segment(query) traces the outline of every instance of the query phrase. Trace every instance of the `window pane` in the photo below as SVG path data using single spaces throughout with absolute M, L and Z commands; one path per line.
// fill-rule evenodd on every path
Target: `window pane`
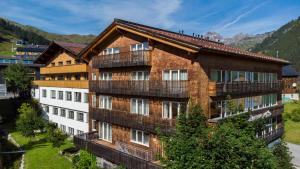
M 187 70 L 181 70 L 180 73 L 180 80 L 188 80 L 187 74 Z
M 178 71 L 171 71 L 172 75 L 172 79 L 170 80 L 178 80 Z
M 141 138 L 143 138 L 143 134 L 142 131 L 137 131 L 137 138 L 138 136 L 137 140 L 138 142 L 143 143 L 143 139 Z
M 133 130 L 132 128 L 131 132 L 131 136 L 133 141 L 136 141 L 136 130 Z
M 169 102 L 163 102 L 163 118 L 170 118 L 169 113 Z
M 170 80 L 170 73 L 167 69 L 167 71 L 164 71 L 163 76 L 163 80 Z
M 143 144 L 148 145 L 149 145 L 149 135 L 148 134 L 144 134 L 144 140 Z

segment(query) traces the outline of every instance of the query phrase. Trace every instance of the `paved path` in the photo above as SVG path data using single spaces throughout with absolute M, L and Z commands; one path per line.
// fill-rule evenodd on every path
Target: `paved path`
M 293 144 L 291 143 L 287 143 L 288 146 L 290 151 L 291 151 L 293 156 L 294 156 L 294 159 L 292 160 L 293 164 L 295 164 L 298 169 L 300 169 L 300 145 Z

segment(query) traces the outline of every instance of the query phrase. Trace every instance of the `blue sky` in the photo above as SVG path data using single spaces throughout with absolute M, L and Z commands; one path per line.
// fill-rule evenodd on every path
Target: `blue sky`
M 184 30 L 184 33 L 190 34 L 194 33 L 199 34 L 204 34 L 209 31 L 216 31 L 227 37 L 240 33 L 256 34 L 274 30 L 291 20 L 300 16 L 300 0 L 142 0 L 62 0 L 0 0 L 0 16 L 16 21 L 20 23 L 37 27 L 50 32 L 64 34 L 98 34 L 109 24 L 113 21 L 113 18 L 119 18 L 133 21 L 174 31 Z

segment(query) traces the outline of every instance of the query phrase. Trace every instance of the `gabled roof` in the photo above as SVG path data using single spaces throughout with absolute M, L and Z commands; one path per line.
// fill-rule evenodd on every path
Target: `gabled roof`
M 56 54 L 62 50 L 64 50 L 68 53 L 73 57 L 77 59 L 77 56 L 80 52 L 86 45 L 77 43 L 59 42 L 54 41 L 52 42 L 51 42 L 47 49 L 36 59 L 35 63 L 38 63 L 45 64 L 54 57 L 56 56 Z
M 191 36 L 161 29 L 132 22 L 119 19 L 115 19 L 113 23 L 106 28 L 102 33 L 96 37 L 94 41 L 89 44 L 86 48 L 82 50 L 79 54 L 80 57 L 84 56 L 90 51 L 103 39 L 114 29 L 119 29 L 127 31 L 141 35 L 151 39 L 170 44 L 176 47 L 187 50 L 190 52 L 196 53 L 202 51 L 221 53 L 229 55 L 234 55 L 257 60 L 267 61 L 284 64 L 288 64 L 289 62 L 285 60 L 256 53 L 246 51 L 217 42 L 211 41 L 203 38 Z
M 282 67 L 282 76 L 285 77 L 298 77 L 299 74 L 298 73 L 291 65 L 287 65 L 287 66 Z

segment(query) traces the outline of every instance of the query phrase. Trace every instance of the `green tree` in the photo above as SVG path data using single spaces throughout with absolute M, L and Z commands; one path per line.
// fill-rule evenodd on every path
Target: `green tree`
M 57 127 L 54 123 L 48 123 L 46 129 L 47 127 L 47 138 L 49 142 L 51 142 L 53 147 L 57 147 L 60 151 L 60 148 L 64 143 L 67 138 L 67 135 L 64 133 L 58 128 Z
M 14 94 L 14 95 L 18 93 L 22 98 L 30 98 L 30 92 L 31 88 L 32 80 L 29 75 L 30 70 L 22 64 L 10 64 L 3 72 L 4 77 L 9 91 L 13 92 Z
M 267 146 L 264 140 L 256 137 L 256 133 L 262 129 L 265 125 L 266 119 L 258 119 L 254 121 L 249 121 L 250 117 L 250 113 L 245 113 L 228 118 L 217 124 L 212 127 L 206 125 L 206 120 L 199 105 L 191 105 L 187 113 L 182 113 L 180 114 L 176 124 L 176 131 L 169 135 L 160 136 L 164 150 L 164 156 L 160 158 L 164 168 L 171 169 L 187 168 L 188 169 L 196 168 L 211 169 L 219 168 L 230 169 L 248 168 L 263 169 L 281 169 L 275 153 L 270 149 Z M 232 111 L 239 111 L 239 108 L 232 107 Z
M 18 110 L 19 114 L 20 113 L 19 117 L 16 122 L 17 130 L 20 131 L 23 136 L 31 138 L 29 139 L 31 140 L 34 136 L 35 138 L 35 131 L 38 130 L 42 130 L 44 126 L 44 121 L 38 114 L 38 110 L 34 108 L 35 107 L 30 104 L 32 103 L 23 103 L 19 109 Z
M 281 169 L 295 169 L 295 168 L 291 162 L 291 161 L 293 157 L 292 157 L 286 144 L 287 143 L 281 142 L 273 147 L 273 153 L 278 163 L 278 168 Z
M 79 154 L 80 155 L 75 155 L 72 160 L 73 165 L 75 169 L 98 169 L 97 164 L 96 157 L 92 154 L 84 150 L 81 150 Z

